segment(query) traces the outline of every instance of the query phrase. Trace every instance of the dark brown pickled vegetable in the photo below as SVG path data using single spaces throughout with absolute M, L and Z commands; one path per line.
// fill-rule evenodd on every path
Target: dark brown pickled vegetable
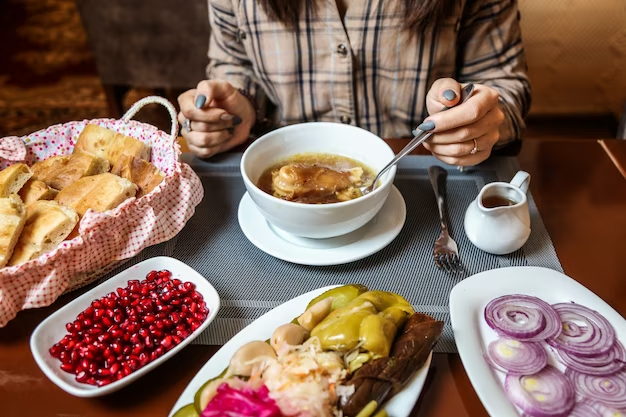
M 355 416 L 372 400 L 381 404 L 401 390 L 417 370 L 424 365 L 432 349 L 442 334 L 444 323 L 422 313 L 415 313 L 406 322 L 400 334 L 394 342 L 389 357 L 383 357 L 369 361 L 354 373 L 346 384 L 355 386 L 355 392 L 342 405 L 343 412 L 346 417 Z

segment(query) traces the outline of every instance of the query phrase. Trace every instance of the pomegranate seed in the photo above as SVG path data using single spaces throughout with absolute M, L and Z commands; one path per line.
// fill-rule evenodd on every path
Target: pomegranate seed
M 132 369 L 127 365 L 123 365 L 123 370 L 124 376 L 125 376 L 129 375 L 132 371 Z
M 87 377 L 86 383 L 88 384 L 95 385 L 96 383 L 96 382 L 95 378 L 91 377 L 89 377 L 88 379 Z
M 74 328 L 73 323 L 69 322 L 65 325 L 67 331 L 71 333 L 73 332 Z
M 97 381 L 97 385 L 100 387 L 110 384 L 112 381 L 112 379 L 108 377 L 106 378 L 104 378 Z
M 116 374 L 115 379 L 118 380 L 119 380 L 123 378 L 124 376 L 123 372 L 121 371 L 120 371 Z
M 110 376 L 111 372 L 109 369 L 103 368 L 98 368 L 96 372 L 96 373 L 99 377 L 103 377 Z
M 74 373 L 75 368 L 74 367 L 72 364 L 66 363 L 62 363 L 60 367 L 63 371 L 70 373 Z
M 94 315 L 94 310 L 95 310 L 92 306 L 88 306 L 83 312 L 85 316 L 90 318 L 91 317 Z
M 192 295 L 192 299 L 197 302 L 198 302 L 203 300 L 203 296 L 199 293 L 196 291 L 194 291 Z
M 176 330 L 176 336 L 178 336 L 183 339 L 187 338 L 189 335 L 189 333 L 185 330 Z
M 58 343 L 54 345 L 49 349 L 49 353 L 55 358 L 59 358 L 59 355 L 61 351 L 62 345 Z
M 60 352 L 59 357 L 60 361 L 64 364 L 69 364 L 71 361 L 70 354 L 66 351 L 65 350 Z
M 84 334 L 83 340 L 87 343 L 92 343 L 95 339 L 94 337 L 88 334 L 86 334 L 85 336 Z
M 181 312 L 186 313 L 190 312 L 189 311 L 189 310 L 188 306 L 184 304 L 184 305 L 181 306 Z
M 144 348 L 144 345 L 141 343 L 137 343 L 139 344 L 134 345 L 132 349 L 132 353 L 135 355 L 138 355 L 143 352 Z
M 167 335 L 161 342 L 161 345 L 165 347 L 167 347 L 171 345 L 173 340 L 171 335 Z
M 183 284 L 183 288 L 186 290 L 184 291 L 190 291 L 195 289 L 197 287 L 191 282 L 186 282 Z
M 156 330 L 151 331 L 151 335 L 155 337 L 159 338 L 163 337 L 163 332 L 159 330 L 155 329 Z
M 174 342 L 175 346 L 176 345 L 180 344 L 182 339 L 178 336 L 172 336 L 172 338 Z
M 196 313 L 198 308 L 197 304 L 196 302 L 192 302 L 189 307 L 190 312 L 192 313 Z
M 125 355 L 127 355 L 131 353 L 132 351 L 132 347 L 129 345 L 127 345 L 123 347 L 122 352 Z
M 79 382 L 83 383 L 87 381 L 88 377 L 87 373 L 83 370 L 78 373 L 77 374 L 75 378 L 77 382 Z
M 152 342 L 152 338 L 149 336 L 148 335 L 145 339 L 145 345 L 148 349 L 152 349 L 154 346 L 154 344 Z
M 110 366 L 109 371 L 111 375 L 116 375 L 120 368 L 120 365 L 117 363 L 112 363 Z
M 155 277 L 156 279 L 158 275 L 157 271 L 151 271 L 147 274 L 146 278 L 149 282 L 154 281 Z
M 140 336 L 136 333 L 131 336 L 130 341 L 132 344 L 136 344 L 140 342 Z
M 91 305 L 94 309 L 99 309 L 103 308 L 103 307 L 102 303 L 98 300 L 94 300 Z
M 179 287 L 177 286 L 181 285 L 182 281 L 178 279 L 172 279 L 172 281 L 171 281 L 174 286 Z
M 119 324 L 120 323 L 122 322 L 124 318 L 122 313 L 116 313 L 113 318 L 114 322 Z
M 79 359 L 79 351 L 77 350 L 72 350 L 70 354 L 70 360 L 72 363 L 76 363 Z
M 196 330 L 199 326 L 200 328 L 201 323 L 196 321 L 195 321 L 191 323 L 190 327 L 192 332 Z
M 162 270 L 158 272 L 158 277 L 163 279 L 167 281 L 168 280 L 169 280 L 172 275 L 172 274 L 170 271 L 166 270 Z
M 110 344 L 112 350 L 117 354 L 121 354 L 123 349 L 121 344 L 117 342 L 114 342 Z

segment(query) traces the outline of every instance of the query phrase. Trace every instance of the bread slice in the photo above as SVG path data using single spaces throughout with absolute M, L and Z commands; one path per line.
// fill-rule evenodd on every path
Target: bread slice
M 13 194 L 6 198 L 0 198 L 0 268 L 5 266 L 11 257 L 15 246 L 23 229 L 26 219 L 26 210 L 19 196 L 15 194 Z
M 43 254 L 51 251 L 57 247 L 69 234 L 74 228 L 79 220 L 77 213 L 71 208 L 65 207 L 54 201 L 38 200 L 26 208 L 26 222 L 23 230 L 16 245 L 12 256 L 9 261 L 9 265 L 18 265 L 38 257 Z
M 156 166 L 151 163 L 137 157 L 128 155 L 121 155 L 117 162 L 113 167 L 111 173 L 127 179 L 137 185 L 138 189 L 136 197 L 139 198 L 149 193 L 164 180 L 165 174 L 159 170 Z
M 32 168 L 35 178 L 45 183 L 53 189 L 61 190 L 70 184 L 83 177 L 98 174 L 109 171 L 110 167 L 108 160 L 95 155 L 79 151 L 68 156 L 54 157 L 35 163 Z
M 90 209 L 100 212 L 115 208 L 125 200 L 136 195 L 137 187 L 134 183 L 126 179 L 110 173 L 101 174 L 82 178 L 61 190 L 55 198 L 58 203 L 73 208 L 81 217 Z
M 34 202 L 40 200 L 52 200 L 58 194 L 58 190 L 53 189 L 41 181 L 31 178 L 24 185 L 18 193 L 22 200 L 25 206 L 28 206 Z
M 136 139 L 94 124 L 87 124 L 79 136 L 74 147 L 74 152 L 87 152 L 101 157 L 108 160 L 111 166 L 115 166 L 121 155 L 128 155 L 149 161 L 150 159 L 151 148 L 140 141 Z
M 12 194 L 17 193 L 30 178 L 33 174 L 29 167 L 23 163 L 19 163 L 10 166 L 1 171 L 0 172 L 0 198 L 7 198 Z

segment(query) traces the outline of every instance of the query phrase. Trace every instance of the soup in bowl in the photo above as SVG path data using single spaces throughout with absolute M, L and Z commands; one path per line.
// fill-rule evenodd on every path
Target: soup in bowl
M 349 233 L 363 226 L 375 216 L 386 201 L 392 186 L 396 171 L 395 166 L 382 175 L 374 192 L 363 195 L 360 188 L 371 183 L 377 174 L 394 156 L 393 150 L 379 137 L 361 128 L 337 123 L 313 122 L 287 126 L 268 133 L 253 142 L 244 153 L 241 162 L 241 173 L 248 193 L 260 212 L 273 227 L 297 236 L 311 238 L 331 238 Z

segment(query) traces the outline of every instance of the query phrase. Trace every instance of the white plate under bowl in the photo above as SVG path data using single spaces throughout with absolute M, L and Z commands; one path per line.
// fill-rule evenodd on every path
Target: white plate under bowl
M 504 373 L 492 369 L 486 362 L 483 356 L 487 351 L 488 344 L 497 338 L 497 334 L 485 323 L 484 310 L 487 304 L 495 298 L 509 294 L 523 294 L 537 297 L 551 304 L 566 302 L 575 302 L 596 311 L 605 317 L 615 329 L 617 337 L 622 343 L 626 343 L 626 320 L 603 300 L 572 278 L 551 269 L 536 267 L 509 267 L 486 271 L 467 278 L 454 287 L 450 295 L 450 304 L 451 322 L 457 347 L 464 367 L 475 390 L 489 414 L 494 417 L 519 417 L 522 413 L 508 401 L 503 388 Z M 549 363 L 562 371 L 564 366 L 556 360 L 555 354 L 548 349 Z
M 292 299 L 277 307 L 260 317 L 237 334 L 231 339 L 219 350 L 212 357 L 198 372 L 181 395 L 170 412 L 170 417 L 182 407 L 193 403 L 195 394 L 205 382 L 219 375 L 227 366 L 233 354 L 238 348 L 251 341 L 269 339 L 275 329 L 303 313 L 309 302 L 320 294 L 338 286 L 334 285 L 314 290 Z M 432 358 L 432 351 L 426 362 L 414 375 L 405 388 L 394 396 L 384 407 L 389 417 L 408 417 L 414 406 L 420 394 L 426 379 Z
M 406 207 L 404 199 L 398 189 L 394 185 L 385 203 L 375 217 L 365 225 L 357 230 L 342 236 L 324 239 L 312 239 L 295 236 L 274 227 L 265 219 L 249 195 L 245 193 L 240 202 L 238 213 L 238 218 L 241 229 L 250 242 L 266 253 L 280 259 L 297 264 L 314 266 L 337 265 L 352 262 L 374 254 L 390 244 L 401 231 L 406 219 Z
M 132 266 L 92 289 L 52 314 L 35 329 L 30 340 L 31 351 L 38 366 L 50 380 L 66 392 L 78 397 L 95 397 L 105 395 L 118 390 L 146 374 L 175 355 L 206 329 L 216 316 L 220 306 L 220 299 L 216 290 L 203 276 L 187 265 L 173 258 L 167 257 L 154 257 Z M 172 278 L 177 278 L 184 282 L 190 281 L 196 285 L 196 290 L 204 297 L 209 313 L 205 321 L 192 333 L 178 345 L 162 356 L 123 378 L 108 385 L 101 387 L 77 382 L 74 375 L 60 370 L 61 362 L 49 354 L 49 347 L 60 341 L 67 332 L 64 324 L 74 321 L 77 315 L 89 306 L 91 302 L 111 292 L 115 292 L 118 287 L 126 287 L 128 280 L 143 280 L 151 270 L 169 270 L 172 274 Z

